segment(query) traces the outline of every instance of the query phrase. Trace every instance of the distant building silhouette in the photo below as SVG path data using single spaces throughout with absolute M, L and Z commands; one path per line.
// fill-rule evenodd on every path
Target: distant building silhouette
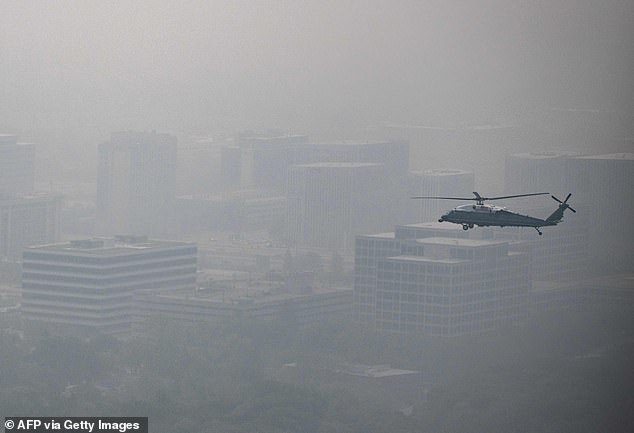
M 535 274 L 572 275 L 589 265 L 596 270 L 615 268 L 625 270 L 634 267 L 634 253 L 631 247 L 631 241 L 634 237 L 634 226 L 629 222 L 634 212 L 634 190 L 631 186 L 634 181 L 634 153 L 624 153 L 593 155 L 580 155 L 574 152 L 543 152 L 509 155 L 506 164 L 506 193 L 549 192 L 564 200 L 567 193 L 572 193 L 571 204 L 579 213 L 566 213 L 564 222 L 557 227 L 549 228 L 550 236 L 543 242 L 535 242 L 534 256 L 542 262 L 535 261 Z M 520 201 L 517 206 L 532 214 L 544 216 L 554 208 L 547 209 L 542 205 L 535 207 L 529 202 Z M 516 230 L 517 234 L 514 238 L 526 240 L 531 237 L 524 232 Z M 496 238 L 502 233 L 510 234 L 512 230 L 508 228 L 496 231 Z
M 42 193 L 23 195 L 12 195 L 0 193 L 0 260 L 19 262 L 22 257 L 22 250 L 28 246 L 52 243 L 59 241 L 60 233 L 60 217 L 62 201 L 60 196 Z
M 0 134 L 0 193 L 17 194 L 31 194 L 34 190 L 34 174 L 35 146 L 30 143 L 20 143 L 15 135 Z
M 431 170 L 411 171 L 408 176 L 408 193 L 410 197 L 419 196 L 441 196 L 464 197 L 471 197 L 475 187 L 474 173 L 468 171 L 455 169 L 429 169 Z M 448 200 L 424 200 L 410 200 L 409 205 L 409 216 L 411 221 L 426 222 L 437 221 L 440 216 L 448 210 L 456 206 L 459 202 Z
M 365 163 L 332 162 L 297 165 L 290 168 L 288 183 L 288 235 L 290 243 L 295 246 L 337 249 L 351 249 L 354 242 L 354 236 L 364 231 L 378 229 L 386 222 L 386 211 L 383 204 L 379 199 L 379 193 L 384 185 L 384 168 L 383 164 Z
M 356 140 L 311 142 L 307 135 L 286 135 L 271 133 L 243 133 L 238 136 L 237 145 L 240 149 L 240 163 L 238 167 L 236 150 L 228 146 L 224 151 L 223 160 L 226 164 L 223 168 L 223 178 L 235 182 L 237 175 L 235 171 L 240 171 L 241 184 L 243 188 L 267 188 L 286 191 L 288 170 L 293 165 L 327 162 L 356 162 L 384 164 L 387 178 L 401 178 L 407 173 L 409 162 L 409 143 L 401 140 L 367 141 Z
M 585 203 L 595 208 L 589 229 L 590 255 L 591 263 L 598 265 L 605 269 L 619 269 L 625 271 L 634 270 L 634 249 L 632 245 L 634 238 L 634 225 L 631 220 L 634 213 L 634 153 L 616 153 L 568 158 L 566 178 L 567 189 L 573 192 L 573 198 L 580 203 Z
M 563 195 L 568 193 L 566 185 L 566 165 L 569 158 L 580 155 L 575 152 L 561 152 L 541 152 L 512 154 L 507 156 L 505 170 L 505 193 L 510 194 L 517 194 L 539 192 L 550 192 L 556 195 Z
M 181 234 L 188 234 L 208 232 L 214 230 L 219 230 L 237 233 L 244 231 L 268 229 L 273 226 L 283 224 L 286 216 L 287 201 L 285 196 L 269 193 L 261 189 L 239 190 L 214 194 L 197 194 L 177 197 L 177 215 Z
M 174 213 L 176 161 L 177 155 L 176 138 L 168 134 L 137 132 L 120 132 L 112 134 L 111 140 L 100 144 L 98 152 L 97 203 L 97 230 L 99 234 L 111 235 L 119 233 L 141 233 L 163 237 L 175 232 L 173 217 Z

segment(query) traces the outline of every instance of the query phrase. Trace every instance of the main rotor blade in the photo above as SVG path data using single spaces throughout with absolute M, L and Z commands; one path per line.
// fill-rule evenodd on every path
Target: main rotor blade
M 492 197 L 483 197 L 482 200 L 495 200 L 511 198 L 525 197 L 532 196 L 543 195 L 547 195 L 551 193 L 545 192 L 541 192 L 539 193 L 535 193 L 523 194 L 506 196 Z
M 448 197 L 428 196 L 418 196 L 416 197 L 411 197 L 411 199 L 432 199 L 453 200 L 478 200 L 477 198 L 473 197 L 467 197 L 469 198 L 461 197 Z

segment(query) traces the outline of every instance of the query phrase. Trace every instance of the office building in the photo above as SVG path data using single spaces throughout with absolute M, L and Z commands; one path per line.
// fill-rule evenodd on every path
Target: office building
M 90 239 L 27 248 L 23 255 L 22 294 L 22 311 L 25 319 L 51 327 L 64 327 L 80 332 L 93 333 L 97 332 L 114 333 L 130 331 L 134 313 L 133 294 L 140 290 L 182 289 L 191 290 L 196 288 L 197 249 L 195 244 L 179 242 L 149 240 L 144 236 L 119 236 L 114 238 Z
M 31 194 L 34 190 L 34 172 L 35 146 L 30 143 L 20 143 L 15 135 L 0 134 L 0 193 L 9 194 Z
M 224 284 L 220 281 L 216 281 L 213 287 L 200 288 L 196 290 L 166 290 L 158 292 L 141 291 L 135 295 L 139 315 L 138 322 L 142 325 L 150 319 L 159 317 L 186 323 L 204 322 L 218 324 L 241 320 L 273 320 L 280 321 L 289 326 L 304 326 L 345 317 L 349 314 L 352 298 L 352 288 L 312 288 L 307 286 L 301 291 L 289 290 L 280 284 L 260 281 L 256 284 L 252 282 L 237 282 L 234 277 Z
M 376 309 L 376 290 L 377 284 L 376 280 L 378 263 L 388 257 L 397 256 L 404 254 L 412 255 L 423 254 L 422 247 L 415 240 L 432 237 L 459 238 L 468 238 L 470 234 L 457 225 L 432 222 L 401 225 L 395 226 L 395 231 L 370 235 L 358 235 L 355 240 L 354 273 L 353 318 L 356 322 L 374 326 Z
M 385 202 L 381 200 L 381 193 L 384 186 L 384 169 L 383 164 L 334 162 L 298 165 L 290 167 L 288 183 L 288 235 L 291 245 L 301 247 L 310 247 L 347 250 L 353 247 L 355 235 L 369 231 L 375 231 L 388 222 L 390 208 L 386 209 Z
M 269 229 L 273 226 L 283 224 L 286 215 L 287 205 L 286 197 L 262 190 L 250 189 L 252 190 L 239 190 L 230 192 L 213 194 L 201 194 L 177 197 L 176 201 L 177 205 L 177 213 L 181 234 L 201 233 L 216 230 L 238 232 Z
M 325 162 L 372 163 L 383 163 L 386 176 L 391 179 L 402 178 L 409 168 L 409 142 L 401 140 L 364 141 L 358 140 L 347 140 L 316 142 L 310 142 L 307 135 L 284 135 L 272 133 L 242 133 L 237 140 L 237 146 L 240 150 L 240 161 L 238 165 L 236 150 L 231 148 L 225 149 L 227 169 L 223 168 L 223 177 L 235 180 L 239 171 L 242 187 L 271 188 L 280 191 L 285 191 L 288 171 L 292 165 L 319 163 Z
M 141 233 L 164 238 L 175 232 L 174 221 L 174 213 L 176 162 L 177 155 L 176 138 L 168 134 L 136 132 L 113 133 L 110 141 L 100 144 L 98 150 L 97 202 L 97 229 L 100 234 L 107 235 L 126 233 Z
M 422 248 L 422 255 L 404 255 L 389 257 L 379 261 L 376 271 L 375 327 L 380 331 L 402 333 L 422 333 L 427 335 L 447 337 L 486 332 L 522 320 L 527 316 L 530 284 L 530 263 L 525 254 L 510 252 L 507 242 L 464 239 L 438 238 L 427 238 L 416 241 Z
M 12 195 L 0 193 L 0 260 L 14 262 L 21 261 L 23 249 L 28 246 L 58 242 L 60 235 L 60 217 L 62 200 L 60 196 L 43 193 L 36 193 L 25 195 Z
M 379 262 L 387 257 L 396 256 L 400 255 L 401 251 L 401 242 L 396 239 L 393 232 L 388 232 L 371 235 L 361 235 L 356 237 L 355 248 L 354 281 L 353 304 L 353 318 L 355 322 L 367 325 L 374 325 L 374 321 L 376 310 L 376 271 Z

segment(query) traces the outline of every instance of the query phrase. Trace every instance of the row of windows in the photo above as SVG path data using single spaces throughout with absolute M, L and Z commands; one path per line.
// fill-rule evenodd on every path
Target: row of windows
M 197 246 L 185 246 L 178 248 L 171 248 L 167 250 L 153 251 L 149 249 L 138 251 L 131 251 L 124 254 L 84 256 L 69 254 L 65 254 L 61 251 L 47 252 L 43 251 L 31 250 L 25 251 L 23 257 L 25 263 L 31 261 L 40 261 L 54 263 L 102 264 L 103 265 L 109 264 L 126 263 L 137 261 L 145 261 L 158 258 L 185 256 L 197 256 Z
M 23 288 L 25 295 L 29 289 L 64 293 L 76 293 L 80 294 L 89 293 L 97 294 L 108 293 L 116 293 L 144 289 L 176 288 L 183 287 L 195 287 L 196 280 L 195 277 L 183 276 L 184 277 L 157 280 L 159 281 L 150 281 L 140 284 L 132 284 L 121 287 L 104 287 L 94 288 L 82 286 L 75 287 L 64 284 L 50 284 L 34 282 L 23 282 Z
M 62 273 L 66 272 L 74 275 L 83 274 L 92 276 L 107 275 L 113 275 L 127 273 L 131 272 L 136 273 L 140 271 L 184 265 L 196 265 L 197 261 L 196 256 L 191 257 L 173 258 L 152 262 L 146 262 L 122 266 L 110 267 L 99 267 L 67 266 L 59 264 L 55 264 L 38 262 L 28 262 L 24 263 L 24 268 L 27 272 L 32 270 L 39 271 L 46 271 Z
M 122 284 L 132 284 L 139 281 L 144 281 L 150 279 L 156 280 L 165 277 L 170 277 L 174 275 L 190 275 L 195 276 L 196 271 L 196 267 L 185 268 L 165 269 L 160 271 L 156 270 L 149 272 L 139 273 L 131 275 L 114 277 L 93 278 L 89 278 L 67 275 L 42 274 L 26 271 L 23 274 L 23 281 L 36 281 L 59 282 L 78 285 L 97 286 L 101 287 L 114 286 Z

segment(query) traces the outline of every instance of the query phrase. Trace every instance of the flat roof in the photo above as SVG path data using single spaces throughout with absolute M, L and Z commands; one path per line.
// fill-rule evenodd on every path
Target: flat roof
M 417 175 L 436 176 L 442 177 L 443 176 L 468 175 L 473 175 L 474 172 L 460 169 L 442 168 L 437 169 L 413 170 L 410 173 Z
M 387 257 L 388 260 L 408 262 L 425 263 L 437 263 L 450 264 L 467 263 L 471 263 L 471 261 L 466 259 L 448 258 L 440 258 L 428 256 L 419 256 L 403 255 L 397 256 Z
M 318 142 L 308 143 L 309 145 L 322 146 L 337 146 L 341 145 L 348 146 L 377 145 L 382 144 L 388 145 L 401 144 L 408 143 L 404 140 L 355 140 L 353 139 L 347 140 L 342 140 L 324 141 Z
M 370 234 L 360 235 L 357 237 L 368 238 L 372 238 L 391 239 L 395 239 L 395 233 L 393 232 L 383 232 L 385 233 Z
M 634 153 L 614 153 L 610 154 L 604 154 L 596 155 L 580 156 L 575 159 L 585 159 L 589 160 L 593 159 L 600 160 L 634 160 Z
M 370 167 L 379 167 L 385 165 L 381 163 L 359 162 L 317 162 L 319 163 L 301 164 L 295 165 L 295 167 L 318 168 L 347 168 Z
M 107 256 L 134 253 L 145 250 L 152 250 L 188 246 L 195 246 L 195 243 L 178 241 L 156 240 L 149 239 L 138 242 L 132 242 L 118 241 L 113 238 L 97 238 L 80 240 L 61 243 L 31 246 L 25 249 L 29 251 L 40 251 L 62 253 L 67 253 L 97 256 Z
M 550 159 L 554 159 L 568 157 L 573 157 L 580 156 L 579 152 L 569 151 L 546 151 L 542 152 L 538 152 L 522 153 L 512 154 L 508 156 L 512 158 L 533 159 L 536 160 Z
M 397 228 L 403 228 L 426 229 L 438 230 L 445 231 L 443 230 L 450 231 L 458 231 L 462 232 L 463 230 L 461 225 L 443 223 L 435 221 L 425 222 L 398 225 Z
M 438 245 L 460 246 L 467 247 L 498 246 L 503 245 L 510 243 L 506 240 L 480 240 L 476 239 L 454 238 L 434 237 L 429 238 L 424 238 L 418 239 L 415 241 L 421 244 Z

